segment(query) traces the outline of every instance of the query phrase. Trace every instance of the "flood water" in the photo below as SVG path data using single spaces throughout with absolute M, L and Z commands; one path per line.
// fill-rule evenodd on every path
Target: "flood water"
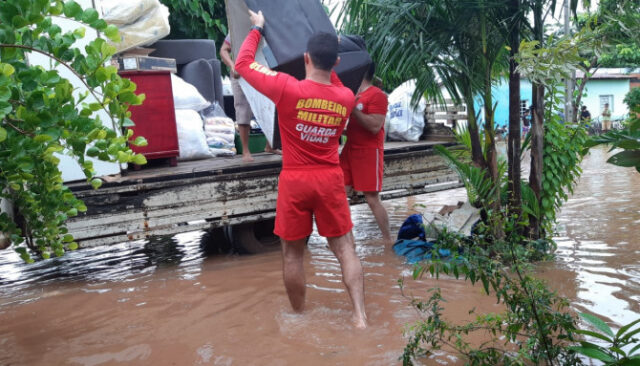
M 367 309 L 370 325 L 366 331 L 355 330 L 350 323 L 350 304 L 341 281 L 339 265 L 327 248 L 324 239 L 314 235 L 310 241 L 305 263 L 308 286 L 306 311 L 302 315 L 291 313 L 281 278 L 281 261 L 279 252 L 251 256 L 207 255 L 200 245 L 202 232 L 182 234 L 168 239 L 157 239 L 78 251 L 64 257 L 29 265 L 22 264 L 12 252 L 0 252 L 0 365 L 396 365 L 404 347 L 403 329 L 418 317 L 398 288 L 397 279 L 406 277 L 407 295 L 425 296 L 429 288 L 439 286 L 447 302 L 445 315 L 453 319 L 465 319 L 473 306 L 479 312 L 501 311 L 493 298 L 460 280 L 410 280 L 411 268 L 379 241 L 376 224 L 365 205 L 352 207 L 358 253 L 364 265 Z M 594 150 L 584 163 L 584 174 L 571 200 L 565 205 L 559 217 L 557 260 L 539 267 L 540 275 L 550 280 L 554 288 L 571 299 L 573 309 L 602 315 L 615 326 L 635 319 L 640 311 L 640 249 L 636 239 L 640 233 L 640 173 L 606 164 L 607 150 Z M 427 210 L 437 211 L 441 206 L 466 199 L 464 190 L 458 189 L 385 202 L 395 231 L 417 204 L 427 205 Z M 442 354 L 424 362 L 428 364 L 457 363 L 454 357 Z

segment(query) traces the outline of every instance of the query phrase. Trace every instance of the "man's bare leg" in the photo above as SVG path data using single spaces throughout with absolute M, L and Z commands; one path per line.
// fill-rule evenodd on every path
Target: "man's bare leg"
M 303 265 L 306 238 L 294 241 L 281 240 L 282 244 L 283 264 L 283 277 L 286 290 L 293 310 L 301 313 L 304 309 L 306 288 L 305 275 Z
M 380 199 L 378 192 L 363 192 L 367 203 L 370 208 L 381 231 L 384 241 L 388 244 L 392 244 L 388 214 Z
M 249 137 L 251 126 L 248 124 L 238 124 L 240 138 L 242 146 L 243 155 L 242 162 L 253 162 L 254 160 L 252 156 L 249 147 Z
M 364 303 L 364 280 L 362 266 L 360 261 L 355 252 L 355 245 L 351 231 L 343 236 L 337 237 L 327 238 L 331 249 L 336 256 L 341 266 L 343 281 L 349 294 L 352 304 L 354 312 L 353 318 L 356 327 L 362 329 L 367 328 L 367 320 Z

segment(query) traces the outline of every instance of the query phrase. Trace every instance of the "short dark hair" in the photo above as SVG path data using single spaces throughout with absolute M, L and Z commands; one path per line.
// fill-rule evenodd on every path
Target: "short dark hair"
M 369 66 L 368 70 L 367 71 L 364 76 L 364 79 L 370 82 L 371 81 L 372 81 L 375 74 L 376 67 L 374 62 L 372 62 Z
M 336 35 L 334 34 L 324 32 L 320 32 L 312 35 L 307 44 L 307 50 L 314 66 L 319 69 L 326 71 L 330 71 L 335 64 L 338 56 L 338 40 Z

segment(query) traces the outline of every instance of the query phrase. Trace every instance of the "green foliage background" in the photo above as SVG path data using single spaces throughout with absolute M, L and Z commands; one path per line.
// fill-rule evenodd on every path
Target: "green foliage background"
M 175 39 L 207 39 L 214 40 L 219 49 L 226 35 L 228 29 L 226 16 L 225 3 L 223 0 L 159 0 L 169 8 L 170 12 L 170 19 L 171 32 L 168 38 Z

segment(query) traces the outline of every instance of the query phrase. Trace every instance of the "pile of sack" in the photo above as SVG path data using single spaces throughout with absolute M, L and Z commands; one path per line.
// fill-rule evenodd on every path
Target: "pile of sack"
M 235 130 L 234 122 L 225 115 L 221 107 L 216 103 L 212 105 L 199 93 L 196 87 L 186 82 L 172 73 L 172 89 L 176 118 L 176 122 L 180 155 L 178 160 L 193 160 L 209 158 L 215 156 L 235 156 L 235 148 L 234 144 Z
M 114 44 L 118 53 L 131 48 L 147 45 L 165 37 L 170 34 L 169 15 L 169 9 L 157 0 L 102 0 L 100 6 L 102 17 L 107 23 L 116 25 L 119 29 L 121 41 Z
M 215 156 L 229 156 L 235 154 L 235 125 L 234 121 L 226 116 L 219 104 L 215 103 L 212 106 L 201 112 L 204 120 L 204 129 L 206 137 L 206 141 L 209 147 L 210 152 Z

